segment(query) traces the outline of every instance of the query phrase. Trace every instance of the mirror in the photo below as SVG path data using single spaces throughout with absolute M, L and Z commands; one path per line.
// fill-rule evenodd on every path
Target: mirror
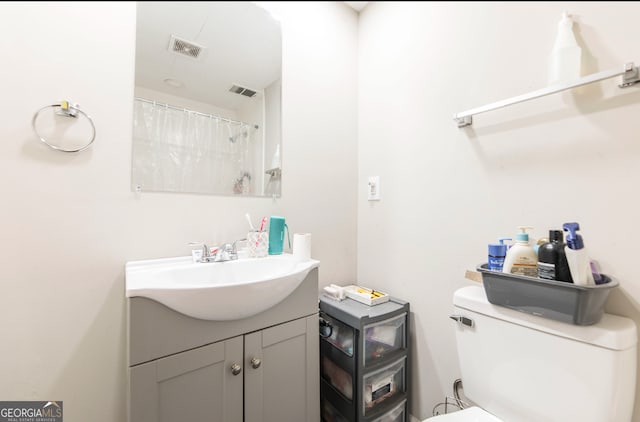
M 267 11 L 250 2 L 137 2 L 137 19 L 132 176 L 132 188 L 137 191 L 179 192 L 249 196 L 279 196 L 281 175 L 281 81 L 282 39 L 280 23 Z

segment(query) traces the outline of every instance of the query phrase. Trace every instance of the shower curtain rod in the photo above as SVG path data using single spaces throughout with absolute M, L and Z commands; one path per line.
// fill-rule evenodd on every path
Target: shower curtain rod
M 224 121 L 237 124 L 245 124 L 249 125 L 249 123 L 237 120 L 230 119 L 215 115 L 202 113 L 196 111 L 178 107 L 172 106 L 168 104 L 146 99 L 139 97 L 135 97 L 134 99 L 151 104 L 165 108 L 171 109 L 179 111 L 187 112 L 206 117 L 213 118 Z M 259 125 L 255 124 L 256 125 L 252 125 L 255 129 L 259 129 Z

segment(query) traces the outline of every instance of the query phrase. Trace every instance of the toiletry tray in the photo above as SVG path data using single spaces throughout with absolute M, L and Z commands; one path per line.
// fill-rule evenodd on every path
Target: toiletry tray
M 507 307 L 512 309 L 531 314 L 576 325 L 591 325 L 597 323 L 604 314 L 604 307 L 612 289 L 618 286 L 618 282 L 605 275 L 601 275 L 604 283 L 593 286 L 582 286 L 571 283 L 505 273 L 489 270 L 486 263 L 477 266 L 477 270 L 482 274 L 482 282 L 489 302 L 493 304 Z
M 386 293 L 365 287 L 356 285 L 349 285 L 344 287 L 345 295 L 352 299 L 370 306 L 379 304 L 381 303 L 388 302 L 390 298 L 388 294 Z

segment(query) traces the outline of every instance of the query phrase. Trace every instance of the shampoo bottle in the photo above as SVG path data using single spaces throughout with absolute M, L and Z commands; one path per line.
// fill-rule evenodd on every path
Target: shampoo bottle
M 591 271 L 590 260 L 581 235 L 576 233 L 580 228 L 577 222 L 563 224 L 563 230 L 567 232 L 566 239 L 566 244 L 565 251 L 570 271 L 574 285 L 593 286 L 595 282 Z
M 513 240 L 510 238 L 502 237 L 498 239 L 499 243 L 497 244 L 488 244 L 488 268 L 489 270 L 502 272 L 503 270 L 504 261 L 506 256 L 508 245 L 504 244 L 504 240 Z
M 538 277 L 542 279 L 555 280 L 567 282 L 573 282 L 565 253 L 565 245 L 563 241 L 563 231 L 559 230 L 550 230 L 548 242 L 540 246 L 538 250 Z
M 558 25 L 558 32 L 550 59 L 549 68 L 549 84 L 554 84 L 577 79 L 581 77 L 581 62 L 582 58 L 581 49 L 578 45 L 573 32 L 573 21 L 567 12 L 563 12 L 562 17 Z
M 515 235 L 515 244 L 507 251 L 503 267 L 503 272 L 533 277 L 537 277 L 538 273 L 537 266 L 538 258 L 533 248 L 529 243 L 529 236 L 526 230 L 532 227 L 520 226 L 517 228 L 521 231 Z

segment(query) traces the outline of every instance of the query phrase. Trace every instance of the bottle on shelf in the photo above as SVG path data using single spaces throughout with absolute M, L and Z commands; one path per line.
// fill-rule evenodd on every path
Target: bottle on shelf
M 532 246 L 529 243 L 529 236 L 526 230 L 532 228 L 527 226 L 520 226 L 517 228 L 521 231 L 514 236 L 515 242 L 507 251 L 503 267 L 503 272 L 533 277 L 538 277 L 538 272 L 537 267 L 538 257 Z
M 563 240 L 563 231 L 559 230 L 550 230 L 548 242 L 541 245 L 538 250 L 538 277 L 542 279 L 555 280 L 573 283 L 565 251 L 565 244 Z
M 488 269 L 495 271 L 502 271 L 508 247 L 509 246 L 503 242 L 506 240 L 513 240 L 508 237 L 502 237 L 498 238 L 499 244 L 488 244 Z
M 578 223 L 573 222 L 563 224 L 563 230 L 567 232 L 566 239 L 566 244 L 565 251 L 570 271 L 574 284 L 578 285 L 589 286 L 595 285 L 594 277 L 591 271 L 591 263 L 581 235 L 576 233 L 580 228 Z
M 573 32 L 573 20 L 566 11 L 562 13 L 562 17 L 558 24 L 558 31 L 550 59 L 549 70 L 549 85 L 574 80 L 581 77 L 581 70 L 582 52 L 577 42 Z

